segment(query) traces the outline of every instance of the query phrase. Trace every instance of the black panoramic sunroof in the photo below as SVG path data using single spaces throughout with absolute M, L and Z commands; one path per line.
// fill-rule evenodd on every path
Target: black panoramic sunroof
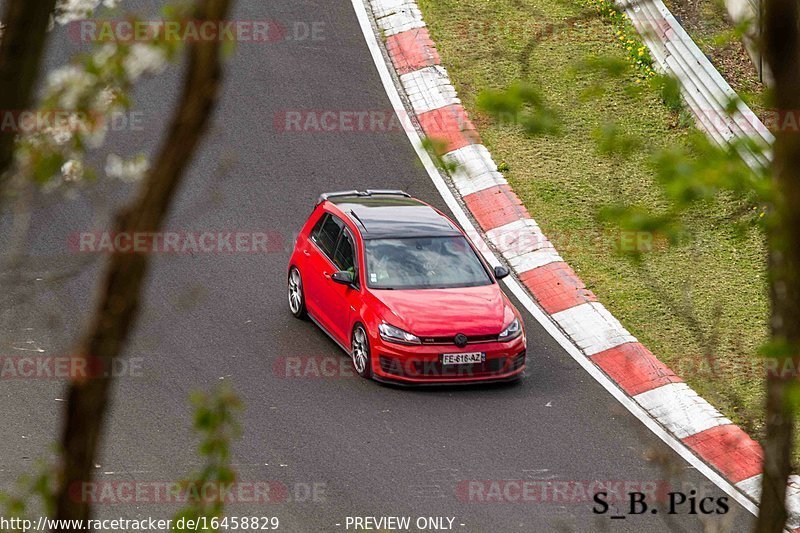
M 361 230 L 362 236 L 367 239 L 397 237 L 443 236 L 461 235 L 460 231 L 447 219 L 430 206 L 412 198 L 389 196 L 382 197 L 346 197 L 333 200 L 336 205 L 346 214 L 351 217 L 356 224 Z

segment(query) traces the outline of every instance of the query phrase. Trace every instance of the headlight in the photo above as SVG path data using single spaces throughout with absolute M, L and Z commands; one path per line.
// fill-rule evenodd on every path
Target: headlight
M 498 336 L 498 341 L 506 341 L 511 340 L 519 336 L 522 332 L 522 328 L 519 321 L 516 317 Z
M 420 339 L 416 336 L 403 330 L 388 324 L 384 323 L 379 325 L 379 330 L 381 338 L 386 341 L 391 342 L 405 344 L 421 344 Z

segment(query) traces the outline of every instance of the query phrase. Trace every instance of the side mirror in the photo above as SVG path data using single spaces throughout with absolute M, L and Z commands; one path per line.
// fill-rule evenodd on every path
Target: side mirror
M 508 268 L 502 265 L 499 265 L 494 267 L 494 274 L 496 279 L 499 280 L 506 277 L 510 274 L 510 272 Z
M 345 285 L 353 285 L 354 281 L 354 273 L 347 271 L 336 271 L 331 274 L 331 278 L 334 282 Z

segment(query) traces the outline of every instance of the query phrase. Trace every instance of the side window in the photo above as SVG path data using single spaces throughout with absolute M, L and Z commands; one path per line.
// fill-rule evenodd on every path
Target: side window
M 342 234 L 335 252 L 333 260 L 334 264 L 341 270 L 355 272 L 355 247 L 349 231 L 345 230 Z
M 333 215 L 325 214 L 313 229 L 311 235 L 312 240 L 330 257 L 332 257 L 339 235 L 343 226 L 343 222 Z

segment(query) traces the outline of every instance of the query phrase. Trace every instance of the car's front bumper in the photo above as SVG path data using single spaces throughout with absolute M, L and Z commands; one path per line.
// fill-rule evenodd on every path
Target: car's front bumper
M 380 341 L 372 346 L 373 375 L 376 380 L 408 385 L 447 384 L 508 381 L 519 379 L 524 372 L 526 364 L 526 343 L 524 335 L 507 342 L 493 342 L 469 344 L 462 348 L 452 345 L 403 345 Z M 442 365 L 441 354 L 479 352 L 486 354 L 484 361 L 480 363 L 457 365 Z

